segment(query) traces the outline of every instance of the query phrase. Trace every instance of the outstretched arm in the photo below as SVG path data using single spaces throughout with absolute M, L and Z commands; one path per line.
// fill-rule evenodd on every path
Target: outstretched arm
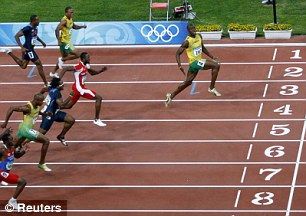
M 181 64 L 181 60 L 180 57 L 184 51 L 188 48 L 189 44 L 190 43 L 186 40 L 177 51 L 176 54 L 176 60 L 179 68 L 185 76 L 185 72 L 184 69 Z
M 87 28 L 87 26 L 85 25 L 80 26 L 75 24 L 74 23 L 72 28 L 76 30 L 84 28 Z
M 75 70 L 73 66 L 66 66 L 68 67 L 64 67 L 60 73 L 59 76 L 60 79 L 62 79 L 62 78 L 65 74 L 67 71 L 74 71 Z
M 93 69 L 88 69 L 88 72 L 92 75 L 97 75 L 107 70 L 107 68 L 105 65 L 103 68 L 102 66 L 102 69 L 98 70 L 100 71 L 97 71 Z
M 14 106 L 10 107 L 8 111 L 7 112 L 5 121 L 1 126 L 2 128 L 6 128 L 7 125 L 10 118 L 14 111 L 15 112 L 24 112 L 22 113 L 26 114 L 30 113 L 31 109 L 29 105 L 24 105 L 22 106 Z
M 37 35 L 37 40 L 44 46 L 42 47 L 46 47 L 46 45 L 44 41 L 39 37 Z

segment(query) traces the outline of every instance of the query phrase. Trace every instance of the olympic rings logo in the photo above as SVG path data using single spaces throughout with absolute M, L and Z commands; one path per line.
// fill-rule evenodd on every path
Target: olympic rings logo
M 151 26 L 147 24 L 145 25 L 143 25 L 141 29 L 141 34 L 146 38 L 152 43 L 155 43 L 159 41 L 160 40 L 166 43 L 171 41 L 172 39 L 178 35 L 180 31 L 178 26 L 173 24 L 172 24 L 167 27 L 161 24 L 156 25 L 154 28 Z

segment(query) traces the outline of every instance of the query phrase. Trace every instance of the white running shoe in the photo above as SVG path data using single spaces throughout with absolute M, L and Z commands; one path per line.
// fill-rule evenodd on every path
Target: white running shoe
M 214 95 L 218 97 L 221 96 L 221 92 L 220 94 L 216 89 L 217 88 L 213 88 L 213 89 L 208 88 L 208 92 L 209 92 Z
M 38 168 L 41 169 L 46 172 L 51 172 L 52 170 L 50 168 L 49 169 L 45 163 L 43 164 L 38 164 Z
M 14 210 L 18 210 L 18 204 L 16 199 L 12 198 L 8 201 L 8 205 L 12 206 L 14 209 Z
M 85 65 L 87 69 L 90 69 L 91 65 L 90 67 L 90 64 L 87 64 Z
M 96 119 L 92 122 L 95 124 L 101 127 L 105 127 L 106 125 L 107 124 L 101 121 L 103 120 L 97 119 Z
M 56 71 L 55 73 L 51 72 L 49 74 L 50 77 L 55 78 L 53 77 L 59 78 L 59 75 Z
M 63 69 L 63 66 L 64 62 L 62 61 L 62 57 L 59 57 L 58 60 L 58 65 L 59 69 Z
M 7 48 L 0 48 L 0 52 L 3 52 L 7 54 L 13 51 L 11 50 L 13 49 Z
M 1 181 L 1 185 L 6 186 L 8 186 L 8 183 L 4 181 Z
M 171 93 L 167 93 L 166 96 L 165 106 L 168 107 L 170 104 L 172 100 L 171 97 Z

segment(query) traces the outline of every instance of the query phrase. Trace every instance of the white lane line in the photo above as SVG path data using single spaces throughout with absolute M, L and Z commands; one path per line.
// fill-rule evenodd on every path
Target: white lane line
M 222 143 L 220 144 L 231 143 L 241 145 L 240 143 L 248 143 L 252 142 L 259 143 L 265 143 L 269 142 L 274 143 L 283 143 L 287 144 L 289 142 L 293 143 L 300 142 L 300 140 L 288 139 L 284 140 L 280 140 L 274 139 L 276 140 L 266 139 L 262 139 L 258 140 L 252 139 L 244 139 L 246 140 L 237 139 L 229 140 L 226 139 L 222 140 L 68 140 L 67 142 L 70 144 L 79 144 L 84 143 L 99 144 L 103 144 L 107 143 L 107 144 L 111 143 L 120 144 L 133 143 L 131 144 L 154 143 L 161 143 L 165 145 L 172 143 L 180 143 L 188 145 L 195 143 L 200 143 L 204 144 L 209 143 L 209 144 L 214 143 Z M 56 140 L 52 140 L 49 142 L 54 143 L 60 143 L 60 142 Z
M 292 205 L 293 198 L 295 190 L 298 173 L 301 161 L 301 158 L 303 150 L 304 142 L 305 138 L 306 126 L 306 116 L 305 114 L 305 118 L 301 135 L 299 147 L 297 156 L 296 163 L 294 171 L 294 173 L 291 186 L 290 193 L 288 201 L 287 209 L 286 214 L 286 216 L 289 216 L 290 214 L 291 209 Z
M 255 138 L 256 137 L 256 133 L 258 128 L 258 123 L 255 123 L 254 130 L 253 131 L 252 138 Z
M 221 44 L 205 44 L 205 46 L 210 47 L 222 47 L 239 48 L 243 47 L 250 48 L 271 47 L 305 47 L 306 43 L 223 43 Z M 181 46 L 179 45 L 76 45 L 75 48 L 84 49 L 117 49 L 136 48 L 134 49 L 142 48 L 149 49 L 156 48 L 160 49 L 161 48 L 167 48 L 165 49 L 173 48 L 177 48 Z M 35 46 L 35 49 L 51 50 L 55 49 L 55 50 L 59 49 L 57 45 L 48 45 L 47 47 L 39 46 Z M 16 50 L 20 50 L 20 46 L 9 46 L 5 48 L 8 48 Z
M 241 190 L 238 190 L 237 193 L 235 202 L 234 207 L 235 208 L 239 207 L 238 206 L 239 200 L 240 200 Z
M 273 68 L 274 66 L 273 65 L 271 66 L 270 67 L 268 75 L 268 79 L 270 79 L 272 76 Z M 271 81 L 271 80 L 267 80 L 267 82 Z M 285 81 L 287 80 L 282 80 Z
M 228 165 L 292 165 L 296 163 L 294 162 L 229 162 L 220 162 L 216 161 L 218 162 L 48 162 L 48 165 L 93 165 L 91 166 L 100 165 L 104 166 L 113 165 L 119 166 L 122 165 L 140 166 L 144 165 L 145 166 L 149 165 L 156 166 L 154 165 L 160 166 L 158 165 L 169 166 L 167 165 L 171 166 L 192 165 L 223 165 L 221 166 Z M 28 166 L 37 165 L 37 162 L 21 162 L 19 163 L 14 163 L 14 165 L 24 166 Z
M 272 60 L 273 61 L 277 60 L 276 59 L 277 54 L 278 50 L 279 49 L 275 48 Z
M 91 66 L 138 66 L 150 66 L 154 67 L 159 66 L 177 66 L 177 63 L 102 63 L 104 64 L 96 63 L 92 63 Z M 306 64 L 306 62 L 277 62 L 273 61 L 271 62 L 221 62 L 221 65 L 302 65 Z M 0 67 L 6 67 L 4 68 L 11 67 L 19 67 L 19 65 L 15 64 L 14 65 L 8 64 L 0 64 Z M 54 64 L 43 64 L 44 67 L 52 67 L 57 66 Z M 64 68 L 66 66 L 72 66 L 75 64 L 64 64 Z M 186 66 L 189 64 L 187 63 L 183 63 L 181 64 Z M 30 64 L 29 67 L 34 67 L 35 65 Z
M 249 160 L 250 159 L 253 147 L 253 144 L 250 144 L 247 156 L 247 160 Z
M 261 103 L 259 108 L 257 117 L 261 117 L 262 112 L 264 103 Z
M 274 142 L 272 143 L 282 142 L 286 143 L 287 142 L 298 142 L 301 140 L 297 140 L 291 139 L 293 140 L 288 139 L 284 140 L 277 140 L 263 139 L 259 140 L 249 139 L 244 140 L 234 139 L 232 140 L 77 140 L 79 141 L 73 140 L 69 140 L 66 142 L 71 143 L 135 143 L 133 144 L 140 143 L 166 143 L 164 144 L 173 143 L 187 143 L 185 144 L 192 143 L 238 143 L 259 142 L 257 143 L 266 142 Z M 52 143 L 59 143 L 59 141 L 49 141 Z
M 177 84 L 182 82 L 183 81 L 175 80 L 161 80 L 157 81 L 145 80 L 141 80 L 137 81 L 90 81 L 85 83 L 89 85 L 94 84 L 113 84 L 111 85 L 118 84 Z M 221 80 L 217 82 L 220 83 L 235 83 L 233 84 L 242 83 L 286 83 L 290 82 L 295 83 L 305 83 L 306 81 L 306 80 Z M 0 85 L 31 85 L 29 86 L 36 85 L 43 85 L 43 83 L 41 82 L 0 82 Z M 195 83 L 210 83 L 210 81 L 192 81 Z M 68 81 L 64 83 L 67 84 L 72 84 L 75 82 L 71 81 Z
M 207 102 L 256 102 L 305 102 L 306 98 L 296 99 L 278 99 L 280 98 L 272 99 L 266 99 L 260 98 L 258 99 L 189 99 L 173 100 L 173 102 Z M 141 100 L 142 99 L 131 99 L 129 100 L 104 100 L 101 102 L 106 103 L 154 103 L 152 102 L 157 103 L 164 102 L 164 99 L 154 100 L 149 100 L 145 99 Z M 0 104 L 15 103 L 26 103 L 29 101 L 25 100 L 7 100 L 5 101 L 0 101 Z M 94 101 L 90 100 L 79 100 L 78 103 L 95 103 Z
M 263 96 L 261 97 L 265 98 L 267 93 L 268 87 L 269 84 L 265 84 L 264 93 L 263 91 Z
M 186 189 L 191 188 L 281 188 L 286 189 L 292 187 L 289 185 L 27 185 L 26 188 L 78 188 L 158 188 L 156 189 L 162 188 L 160 189 L 167 188 L 182 188 Z M 0 188 L 16 188 L 16 186 L 12 185 L 8 186 L 1 186 Z M 301 185 L 298 187 L 303 188 L 301 187 L 306 187 L 306 185 Z
M 278 121 L 282 121 L 286 120 L 288 122 L 300 122 L 305 120 L 303 119 L 111 119 L 105 119 L 102 121 L 109 122 L 252 122 L 257 121 L 261 122 Z M 87 120 L 76 120 L 76 122 L 85 123 L 92 123 L 93 120 L 89 119 Z M 10 120 L 9 123 L 18 123 L 22 122 L 21 118 L 20 120 Z M 35 122 L 39 123 L 43 121 L 42 120 L 40 119 Z M 4 122 L 4 120 L 0 120 L 0 123 Z
M 244 167 L 243 172 L 241 177 L 241 181 L 239 182 L 244 183 L 245 178 L 247 169 L 247 167 Z
M 203 210 L 177 209 L 140 209 L 142 210 L 136 209 L 132 209 L 134 210 L 128 209 L 109 209 L 105 210 L 101 209 L 93 209 L 75 210 L 69 209 L 71 210 L 63 210 L 60 212 L 77 213 L 280 213 L 287 212 L 284 210 L 221 210 Z M 296 210 L 291 212 L 306 212 L 306 209 L 305 211 L 301 210 Z M 7 213 L 7 211 L 5 210 L 0 210 L 0 212 L 4 212 Z

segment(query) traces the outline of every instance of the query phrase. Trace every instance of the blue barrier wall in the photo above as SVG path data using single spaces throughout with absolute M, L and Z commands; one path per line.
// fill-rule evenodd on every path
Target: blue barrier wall
M 75 22 L 80 25 L 87 24 L 87 29 L 73 30 L 73 43 L 76 45 L 148 45 L 181 44 L 187 36 L 187 22 L 181 22 L 175 21 L 177 22 L 84 22 Z M 0 26 L 0 46 L 11 46 L 16 45 L 14 35 L 23 27 L 29 23 L 2 23 Z M 41 22 L 38 28 L 38 35 L 45 41 L 47 45 L 57 45 L 57 40 L 54 32 L 58 23 L 45 23 Z

